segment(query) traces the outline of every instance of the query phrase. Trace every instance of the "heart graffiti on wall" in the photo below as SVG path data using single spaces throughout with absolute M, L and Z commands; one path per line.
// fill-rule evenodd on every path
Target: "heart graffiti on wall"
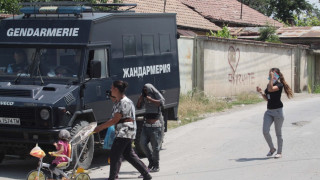
M 236 71 L 239 63 L 240 57 L 240 52 L 239 48 L 235 49 L 232 45 L 231 47 L 230 45 L 228 53 L 228 57 L 229 65 L 230 65 L 232 69 L 234 74 L 235 74 Z
M 234 85 L 253 85 L 254 83 L 254 72 L 245 73 L 241 74 L 236 74 L 237 69 L 240 61 L 240 50 L 239 48 L 235 48 L 232 46 L 230 46 L 228 52 L 228 62 L 231 68 L 232 72 L 233 73 L 228 74 L 228 81 Z

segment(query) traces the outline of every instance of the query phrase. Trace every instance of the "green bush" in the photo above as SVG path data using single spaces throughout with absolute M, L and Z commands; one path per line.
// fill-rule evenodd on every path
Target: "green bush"
M 260 28 L 259 33 L 260 31 L 260 36 L 255 40 L 261 41 L 275 43 L 281 43 L 280 39 L 279 38 L 276 34 L 276 29 L 275 27 L 268 24 L 267 25 L 266 27 Z
M 315 85 L 314 89 L 314 93 L 319 94 L 320 92 L 320 84 L 316 85 Z
M 237 37 L 236 36 L 232 36 L 229 30 L 228 31 L 228 26 L 223 26 L 222 30 L 217 31 L 217 33 L 214 33 L 214 32 L 210 30 L 210 33 L 207 33 L 207 36 L 219 37 L 222 38 L 237 39 Z

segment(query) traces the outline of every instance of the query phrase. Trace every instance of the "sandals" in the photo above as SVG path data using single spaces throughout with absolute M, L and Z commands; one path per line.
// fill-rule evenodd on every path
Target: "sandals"
M 271 149 L 266 156 L 268 156 L 268 157 L 273 155 L 276 151 L 276 150 L 275 148 L 272 152 Z

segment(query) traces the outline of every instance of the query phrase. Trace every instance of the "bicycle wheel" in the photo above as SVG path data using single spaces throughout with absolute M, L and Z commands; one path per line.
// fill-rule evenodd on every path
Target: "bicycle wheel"
M 33 170 L 29 172 L 26 179 L 29 180 L 47 180 L 47 178 L 43 171 L 40 171 L 39 174 L 39 178 L 38 175 L 38 170 Z
M 89 175 L 86 173 L 81 173 L 77 175 L 75 179 L 76 180 L 91 180 Z

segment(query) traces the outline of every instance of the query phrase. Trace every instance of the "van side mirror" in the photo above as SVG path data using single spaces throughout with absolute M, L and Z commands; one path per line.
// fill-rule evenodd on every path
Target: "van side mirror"
M 91 61 L 90 62 L 90 78 L 100 78 L 101 76 L 101 62 L 97 60 L 93 60 Z

